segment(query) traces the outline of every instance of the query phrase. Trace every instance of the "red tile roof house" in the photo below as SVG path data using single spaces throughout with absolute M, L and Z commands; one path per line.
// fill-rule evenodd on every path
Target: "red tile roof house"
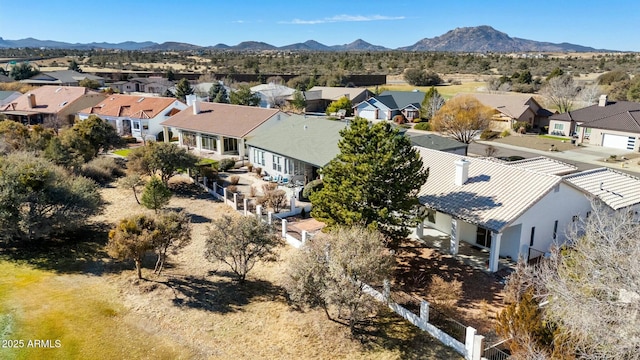
M 26 93 L 11 102 L 0 107 L 0 114 L 4 114 L 10 119 L 28 125 L 47 123 L 57 123 L 60 125 L 72 125 L 75 119 L 76 115 L 81 109 L 92 106 L 102 101 L 106 96 L 83 87 L 65 86 L 42 86 Z
M 114 94 L 109 96 L 98 104 L 84 109 L 78 113 L 79 119 L 84 120 L 93 114 L 112 124 L 121 136 L 132 136 L 139 140 L 151 139 L 154 140 L 161 136 L 163 129 L 160 123 L 166 120 L 171 116 L 176 114 L 188 106 L 175 98 L 161 97 L 148 97 L 129 95 Z
M 549 132 L 565 136 L 577 135 L 577 142 L 592 145 L 634 151 L 640 151 L 640 103 L 625 101 L 608 101 L 606 94 L 601 96 L 598 104 L 560 114 L 551 116 Z
M 195 95 L 190 95 L 187 99 L 188 108 L 178 113 L 162 123 L 165 133 L 164 140 L 168 141 L 168 132 L 170 128 L 176 130 L 179 138 L 179 145 L 194 147 L 200 153 L 205 153 L 221 155 L 238 155 L 243 157 L 247 156 L 247 148 L 245 144 L 245 140 L 269 128 L 289 115 L 279 110 L 255 107 L 217 103 L 211 103 L 195 101 Z M 287 134 L 282 134 L 284 142 Z

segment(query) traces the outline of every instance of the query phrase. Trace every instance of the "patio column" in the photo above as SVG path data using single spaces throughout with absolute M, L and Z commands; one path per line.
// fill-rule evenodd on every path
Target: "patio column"
M 492 239 L 490 248 L 489 269 L 490 272 L 495 272 L 498 270 L 499 260 L 499 253 L 501 245 L 501 241 L 502 233 L 491 232 Z
M 417 224 L 416 231 L 416 235 L 418 239 L 421 239 L 424 235 L 424 222 L 421 222 Z
M 169 143 L 171 139 L 169 137 L 169 130 L 167 126 L 163 126 L 163 135 L 164 141 L 165 143 Z
M 450 254 L 454 255 L 458 255 L 460 236 L 460 222 L 458 219 L 452 218 L 451 227 L 450 251 Z
M 222 137 L 221 135 L 217 137 L 216 142 L 216 148 L 219 154 L 224 154 L 224 150 L 225 150 L 223 146 L 224 145 L 223 136 Z
M 201 151 L 202 149 L 202 134 L 198 133 L 196 135 L 196 142 L 195 146 L 198 151 Z

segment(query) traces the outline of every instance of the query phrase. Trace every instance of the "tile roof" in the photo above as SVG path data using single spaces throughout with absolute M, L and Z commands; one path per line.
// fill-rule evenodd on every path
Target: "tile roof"
M 608 168 L 600 168 L 596 169 L 588 170 L 582 172 L 565 176 L 564 181 L 599 199 L 615 210 L 635 205 L 640 203 L 640 178 Z
M 471 158 L 440 151 L 416 147 L 422 158 L 425 167 L 431 168 L 428 180 L 421 188 L 418 195 L 419 201 L 427 207 L 443 212 L 493 231 L 501 231 L 514 221 L 561 182 L 561 177 L 537 172 L 496 162 L 475 158 Z M 461 186 L 455 185 L 454 180 L 456 172 L 454 161 L 464 159 L 470 162 L 468 172 L 468 180 Z
M 198 102 L 200 109 L 199 114 L 194 114 L 191 106 L 161 123 L 161 125 L 185 130 L 240 138 L 244 137 L 258 126 L 280 113 L 278 109 L 272 109 L 217 103 Z
M 48 113 L 52 114 L 57 113 L 82 96 L 88 93 L 88 89 L 84 87 L 64 86 L 41 86 L 26 93 L 16 99 L 12 102 L 3 106 L 0 111 L 21 111 L 43 113 Z M 28 97 L 29 93 L 35 95 L 36 106 L 33 108 L 30 107 Z
M 19 92 L 15 91 L 0 91 L 0 106 L 1 106 L 10 102 L 23 95 Z
M 43 72 L 32 77 L 28 79 L 23 80 L 22 82 L 33 83 L 41 82 L 42 83 L 49 83 L 53 82 L 65 84 L 76 83 L 84 79 L 97 80 L 103 80 L 103 78 L 95 75 L 83 73 L 71 70 L 59 70 L 57 71 Z
M 81 110 L 79 113 L 84 114 L 94 114 L 98 116 L 125 117 L 144 119 L 154 118 L 173 104 L 176 100 L 175 98 L 163 97 L 148 97 L 128 95 L 115 94 L 109 96 L 102 102 L 92 107 Z
M 603 129 L 623 131 L 627 132 L 640 133 L 640 103 L 625 101 L 612 102 L 608 101 L 605 106 L 594 105 L 583 108 L 577 110 L 551 116 L 550 120 L 567 121 L 575 121 L 582 124 L 582 126 Z
M 565 175 L 577 171 L 577 167 L 560 161 L 541 156 L 532 158 L 508 162 L 503 162 L 507 165 L 517 167 L 551 175 Z
M 288 118 L 284 118 L 274 125 L 258 134 L 247 141 L 249 145 L 311 164 L 322 168 L 339 153 L 338 143 L 341 138 L 339 132 L 347 126 L 347 122 L 329 120 L 321 117 L 305 117 L 297 115 L 293 115 Z

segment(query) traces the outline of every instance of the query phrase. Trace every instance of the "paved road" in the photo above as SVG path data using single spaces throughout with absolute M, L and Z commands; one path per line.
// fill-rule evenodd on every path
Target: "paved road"
M 560 152 L 553 152 L 524 148 L 500 143 L 479 141 L 471 143 L 468 148 L 469 155 L 485 156 L 485 150 L 489 145 L 493 145 L 498 151 L 494 156 L 500 157 L 517 156 L 521 156 L 525 158 L 544 156 L 564 162 L 578 167 L 579 172 L 580 171 L 608 166 L 616 170 L 628 173 L 635 176 L 640 176 L 640 166 L 637 159 L 626 162 L 624 169 L 620 163 L 608 165 L 600 161 L 618 150 L 607 149 L 603 151 L 601 147 L 580 148 L 575 150 Z M 621 156 L 626 151 L 619 151 Z

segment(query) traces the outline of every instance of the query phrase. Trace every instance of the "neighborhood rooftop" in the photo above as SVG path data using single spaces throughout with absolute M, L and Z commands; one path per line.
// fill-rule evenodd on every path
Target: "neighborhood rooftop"
M 240 138 L 244 137 L 250 132 L 260 125 L 280 112 L 280 110 L 219 103 L 197 102 L 198 113 L 194 114 L 193 106 L 191 106 L 161 123 L 162 126 L 174 127 L 190 131 L 215 134 Z
M 430 168 L 429 178 L 421 188 L 418 195 L 420 202 L 427 207 L 451 215 L 493 231 L 500 232 L 557 185 L 562 181 L 560 177 L 478 158 L 471 158 L 444 152 L 419 147 L 415 147 L 421 155 L 425 168 Z M 456 167 L 455 162 L 463 159 L 469 161 L 468 178 L 462 185 L 456 185 L 454 181 L 456 177 Z
M 95 114 L 99 116 L 104 116 L 121 117 L 125 116 L 142 119 L 148 119 L 153 118 L 173 104 L 176 100 L 175 98 L 161 97 L 148 97 L 128 95 L 123 95 L 115 94 L 108 97 L 103 101 L 95 106 L 81 110 L 80 113 L 85 114 Z
M 87 88 L 83 87 L 67 86 L 42 86 L 31 90 L 16 99 L 10 103 L 5 105 L 0 111 L 4 111 L 8 113 L 12 112 L 37 113 L 56 113 L 88 92 Z
M 528 104 L 532 98 L 535 102 L 535 98 L 529 94 L 499 93 L 471 93 L 469 94 L 461 94 L 458 96 L 467 95 L 475 97 L 479 102 L 486 106 L 493 108 L 509 117 L 516 119 L 520 118 L 522 114 L 532 107 Z M 544 116 L 549 116 L 553 113 L 541 107 L 538 111 L 537 115 Z
M 504 164 L 534 171 L 551 175 L 565 175 L 577 171 L 577 166 L 572 165 L 556 160 L 541 156 L 538 157 L 509 162 L 504 162 Z
M 247 143 L 251 146 L 292 158 L 320 167 L 324 166 L 339 153 L 338 144 L 340 137 L 339 132 L 347 126 L 345 122 L 307 116 L 293 115 L 282 119 L 276 124 L 248 140 Z
M 593 196 L 598 198 L 613 209 L 616 210 L 635 205 L 640 204 L 640 178 L 613 170 L 609 168 L 600 168 L 569 175 L 563 177 L 565 181 Z
M 607 101 L 605 97 L 603 104 L 597 104 L 577 110 L 551 116 L 550 120 L 567 121 L 578 121 L 586 127 L 615 130 L 636 133 L 640 133 L 640 103 L 625 101 L 619 101 L 615 102 Z
M 430 134 L 422 134 L 411 132 L 406 132 L 405 135 L 409 137 L 409 139 L 414 146 L 419 146 L 431 149 L 443 151 L 453 150 L 462 148 L 466 148 L 468 145 L 457 141 L 447 137 Z

